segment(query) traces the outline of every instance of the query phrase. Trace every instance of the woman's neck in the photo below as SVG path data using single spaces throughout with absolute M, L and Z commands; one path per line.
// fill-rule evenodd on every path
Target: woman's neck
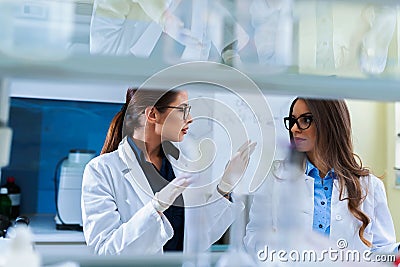
M 319 174 L 321 178 L 324 178 L 326 175 L 328 171 L 329 170 L 325 167 L 324 166 L 323 162 L 316 157 L 315 153 L 309 152 L 307 152 L 307 157 L 310 162 L 319 170 Z
M 153 134 L 146 134 L 145 136 L 144 131 L 136 131 L 135 132 L 132 137 L 133 137 L 135 143 L 143 152 L 145 156 L 146 160 L 153 163 L 157 161 L 160 157 L 161 142 L 160 137 Z

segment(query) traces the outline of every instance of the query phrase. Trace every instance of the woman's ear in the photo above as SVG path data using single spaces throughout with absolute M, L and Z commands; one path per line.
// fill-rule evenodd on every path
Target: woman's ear
M 158 112 L 156 108 L 151 106 L 147 107 L 146 107 L 145 111 L 146 121 L 152 123 L 156 123 L 158 115 Z

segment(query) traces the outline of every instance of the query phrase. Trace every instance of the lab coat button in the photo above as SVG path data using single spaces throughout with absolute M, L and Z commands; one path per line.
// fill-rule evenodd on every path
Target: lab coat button
M 336 215 L 336 220 L 338 221 L 342 220 L 342 216 L 340 215 Z

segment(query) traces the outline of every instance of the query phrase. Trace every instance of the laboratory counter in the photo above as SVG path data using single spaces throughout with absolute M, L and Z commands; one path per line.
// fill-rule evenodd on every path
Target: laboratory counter
M 82 231 L 70 230 L 57 230 L 54 218 L 54 214 L 36 214 L 30 216 L 30 228 L 33 234 L 33 240 L 35 249 L 41 256 L 42 260 L 46 263 L 50 262 L 53 263 L 62 261 L 73 260 L 77 257 L 87 257 L 93 255 L 90 249 L 86 245 Z
M 40 245 L 47 244 L 70 244 L 85 245 L 84 235 L 82 231 L 70 230 L 57 230 L 54 218 L 54 214 L 47 214 L 43 215 L 36 215 L 30 216 L 30 227 L 33 233 L 33 242 Z
M 33 234 L 33 241 L 35 245 L 35 249 L 41 256 L 43 265 L 45 266 L 70 261 L 77 262 L 81 267 L 84 266 L 180 266 L 184 263 L 195 264 L 192 266 L 197 266 L 203 262 L 209 262 L 213 267 L 227 247 L 226 245 L 215 245 L 211 248 L 212 253 L 197 255 L 190 255 L 179 253 L 166 253 L 162 255 L 130 255 L 108 256 L 102 256 L 94 255 L 92 251 L 87 247 L 84 239 L 83 232 L 71 230 L 57 230 L 53 215 L 49 214 L 36 214 L 30 216 L 30 228 Z

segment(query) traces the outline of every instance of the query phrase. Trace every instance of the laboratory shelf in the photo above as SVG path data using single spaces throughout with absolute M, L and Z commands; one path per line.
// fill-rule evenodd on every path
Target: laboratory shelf
M 144 59 L 131 56 L 127 57 L 91 55 L 70 55 L 58 60 L 51 60 L 30 58 L 30 60 L 0 55 L 0 79 L 14 81 L 19 79 L 30 80 L 42 80 L 64 82 L 84 82 L 92 84 L 115 84 L 128 83 L 133 86 L 138 86 L 157 73 L 169 67 L 179 64 L 184 67 L 170 68 L 167 75 L 157 75 L 157 79 L 151 83 L 152 88 L 159 88 L 187 81 L 195 81 L 212 82 L 235 87 L 241 92 L 251 92 L 248 85 L 248 81 L 238 74 L 238 70 L 249 77 L 265 94 L 284 95 L 295 95 L 330 98 L 366 99 L 382 101 L 400 101 L 400 80 L 396 76 L 388 77 L 363 76 L 353 77 L 345 77 L 333 75 L 299 73 L 295 67 L 268 67 L 247 65 L 235 66 L 235 69 L 224 65 L 211 62 L 172 62 L 168 64 L 160 60 L 153 58 Z

